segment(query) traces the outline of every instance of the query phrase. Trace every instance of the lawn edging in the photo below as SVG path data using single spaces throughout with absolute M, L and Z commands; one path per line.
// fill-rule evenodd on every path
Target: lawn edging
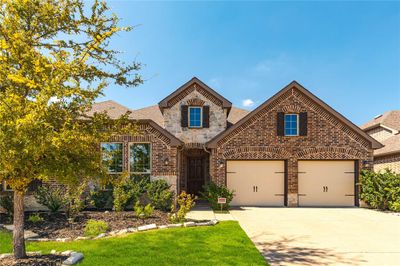
M 160 225 L 152 224 L 144 225 L 136 227 L 129 227 L 124 229 L 116 230 L 100 234 L 95 237 L 78 236 L 74 239 L 70 238 L 48 238 L 30 237 L 26 239 L 26 241 L 35 242 L 67 242 L 79 240 L 94 240 L 109 237 L 119 236 L 124 234 L 140 232 L 158 229 L 164 229 L 186 227 L 212 226 L 214 226 L 220 222 L 216 219 L 211 219 L 213 220 L 199 222 L 187 221 L 189 222 L 170 224 Z M 10 231 L 5 226 L 0 224 L 0 228 Z

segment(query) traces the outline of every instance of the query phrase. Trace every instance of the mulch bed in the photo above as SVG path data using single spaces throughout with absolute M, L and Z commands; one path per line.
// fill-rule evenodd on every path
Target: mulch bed
M 12 266 L 10 265 L 17 266 L 55 266 L 62 265 L 62 262 L 68 258 L 68 256 L 60 255 L 56 255 L 50 254 L 48 255 L 31 255 L 24 259 L 15 260 L 14 257 L 8 257 L 1 259 L 0 260 L 0 266 Z
M 148 224 L 164 225 L 169 223 L 167 213 L 161 211 L 155 210 L 151 217 L 144 219 L 137 218 L 133 211 L 115 212 L 111 211 L 107 212 L 93 211 L 83 211 L 76 217 L 72 223 L 69 222 L 65 214 L 63 213 L 50 214 L 45 212 L 40 212 L 40 216 L 45 220 L 42 222 L 33 223 L 28 221 L 29 214 L 25 213 L 25 229 L 33 232 L 39 234 L 39 237 L 44 238 L 75 238 L 79 236 L 83 236 L 84 234 L 83 230 L 87 221 L 91 219 L 106 221 L 111 231 L 125 229 L 129 227 L 136 227 Z

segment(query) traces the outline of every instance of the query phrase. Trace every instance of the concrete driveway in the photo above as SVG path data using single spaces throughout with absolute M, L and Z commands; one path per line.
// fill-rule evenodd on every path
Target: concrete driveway
M 376 211 L 358 208 L 261 208 L 251 207 L 231 210 L 232 216 L 237 219 L 242 227 L 253 241 L 257 247 L 271 265 L 386 265 L 400 266 L 400 216 Z

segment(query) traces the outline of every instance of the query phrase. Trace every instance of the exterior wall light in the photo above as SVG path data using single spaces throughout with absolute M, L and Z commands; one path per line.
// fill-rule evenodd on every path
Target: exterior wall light
M 169 159 L 167 156 L 164 160 L 164 164 L 165 166 L 169 165 Z
M 223 159 L 219 159 L 218 162 L 218 167 L 220 168 L 224 167 L 225 162 L 224 161 Z
M 371 164 L 372 162 L 368 160 L 364 160 L 363 162 L 363 166 L 366 168 L 370 168 L 371 166 Z

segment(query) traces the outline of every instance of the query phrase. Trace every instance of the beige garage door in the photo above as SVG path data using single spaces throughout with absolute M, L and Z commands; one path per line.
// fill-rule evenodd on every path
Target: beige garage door
M 298 161 L 298 172 L 299 206 L 354 206 L 355 202 L 354 183 L 354 161 Z
M 235 196 L 232 202 L 232 206 L 284 206 L 284 161 L 244 161 L 227 161 L 227 184 L 228 188 L 235 191 Z

